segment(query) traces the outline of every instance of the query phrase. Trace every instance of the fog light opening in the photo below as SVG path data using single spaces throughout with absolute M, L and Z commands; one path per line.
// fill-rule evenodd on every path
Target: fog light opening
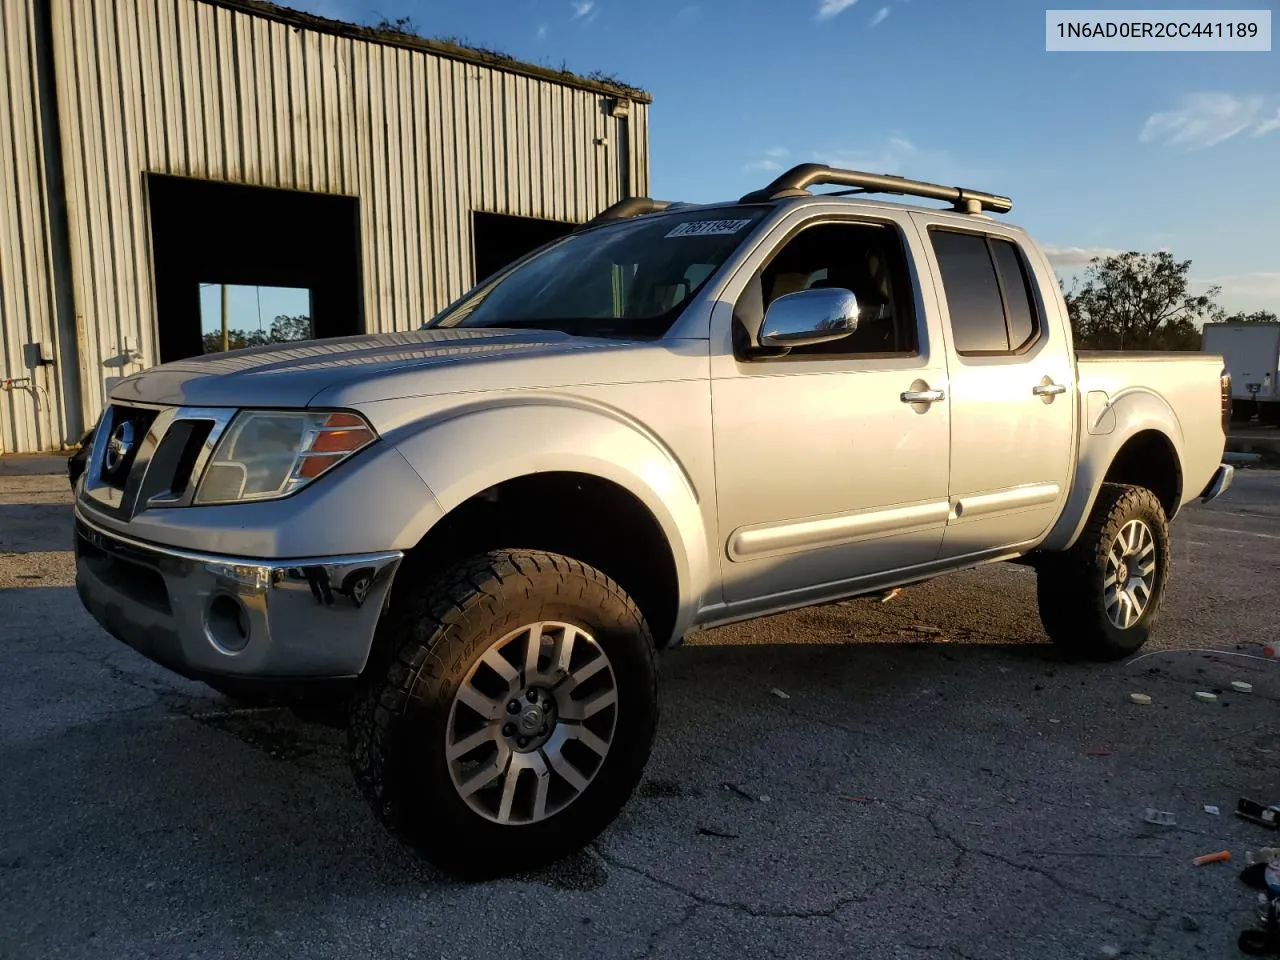
M 207 622 L 210 635 L 215 645 L 225 652 L 234 653 L 241 651 L 247 646 L 250 635 L 250 626 L 248 612 L 239 600 L 227 594 L 219 594 L 212 599 L 208 607 Z

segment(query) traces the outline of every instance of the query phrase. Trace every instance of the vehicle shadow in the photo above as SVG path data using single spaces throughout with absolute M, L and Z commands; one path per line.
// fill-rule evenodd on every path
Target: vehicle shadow
M 111 932 L 129 931 L 136 952 L 160 955 L 251 953 L 307 955 L 307 943 L 333 943 L 351 935 L 349 904 L 359 905 L 362 924 L 418 934 L 445 917 L 478 909 L 476 889 L 483 891 L 486 922 L 518 939 L 530 915 L 549 926 L 567 910 L 604 924 L 617 919 L 613 896 L 598 888 L 652 874 L 659 885 L 688 887 L 697 896 L 764 914 L 826 910 L 839 897 L 862 896 L 893 884 L 915 896 L 917 863 L 955 860 L 952 842 L 924 818 L 935 803 L 975 822 L 1037 823 L 1050 803 L 1054 835 L 1100 837 L 1113 825 L 1083 808 L 1099 785 L 1072 782 L 1101 775 L 1087 749 L 1134 735 L 1097 703 L 1122 699 L 1130 679 L 1122 665 L 1071 664 L 1045 643 L 849 642 L 836 630 L 801 643 L 716 643 L 714 634 L 660 656 L 662 718 L 646 777 L 621 816 L 591 849 L 549 868 L 497 883 L 474 885 L 444 877 L 378 827 L 350 781 L 343 732 L 300 722 L 285 709 L 241 707 L 197 685 L 174 682 L 111 640 L 73 621 L 72 655 L 12 669 L 0 685 L 9 706 L 0 748 L 0 931 L 0 955 L 48 956 Z M 1212 754 L 1205 742 L 1140 733 L 1144 767 L 1131 774 L 1140 789 Z M 45 715 L 37 736 L 15 718 L 14 711 L 36 702 Z M 75 602 L 68 589 L 50 589 L 45 603 Z M 1018 827 L 1007 842 L 1025 843 L 1030 827 Z M 1258 723 L 1247 704 L 1232 721 Z M 688 878 L 680 872 L 692 856 L 701 866 Z M 573 925 L 557 935 L 573 952 Z M 47 904 L 59 903 L 57 925 L 50 924 Z M 768 858 L 769 872 L 747 866 Z M 1042 797 L 1044 778 L 1059 779 Z

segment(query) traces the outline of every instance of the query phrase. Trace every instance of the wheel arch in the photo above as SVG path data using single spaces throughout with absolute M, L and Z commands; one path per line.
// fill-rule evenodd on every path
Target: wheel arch
M 594 410 L 558 403 L 526 403 L 515 406 L 472 410 L 434 424 L 398 442 L 399 449 L 434 494 L 440 510 L 422 530 L 406 531 L 407 571 L 427 558 L 475 549 L 519 547 L 560 552 L 597 567 L 620 584 L 642 608 L 659 647 L 679 639 L 691 624 L 709 580 L 710 564 L 702 500 L 689 474 L 672 452 L 649 433 L 624 420 Z
M 1113 397 L 1099 422 L 1111 427 L 1105 432 L 1096 432 L 1097 424 L 1086 424 L 1079 448 L 1079 461 L 1074 482 L 1062 514 L 1039 549 L 1049 551 L 1067 550 L 1078 539 L 1092 511 L 1103 483 L 1133 484 L 1151 489 L 1172 521 L 1185 501 L 1183 466 L 1185 459 L 1182 429 L 1176 414 L 1164 399 L 1148 391 L 1135 389 Z

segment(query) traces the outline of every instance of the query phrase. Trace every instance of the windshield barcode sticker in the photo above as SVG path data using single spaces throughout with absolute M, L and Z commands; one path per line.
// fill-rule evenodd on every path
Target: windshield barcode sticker
M 713 220 L 685 222 L 676 227 L 666 234 L 666 238 L 698 236 L 731 235 L 735 234 L 754 221 L 747 219 L 735 220 Z

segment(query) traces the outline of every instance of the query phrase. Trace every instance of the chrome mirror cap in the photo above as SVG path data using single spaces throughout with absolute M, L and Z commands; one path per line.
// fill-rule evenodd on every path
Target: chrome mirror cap
M 759 340 L 760 346 L 777 347 L 793 347 L 829 342 L 847 337 L 857 329 L 859 310 L 856 297 L 850 290 L 841 288 L 823 288 L 806 290 L 780 296 L 769 305 L 761 329 Z

